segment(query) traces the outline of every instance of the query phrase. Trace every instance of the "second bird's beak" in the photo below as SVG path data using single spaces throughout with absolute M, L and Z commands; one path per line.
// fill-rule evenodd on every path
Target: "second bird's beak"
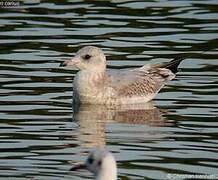
M 72 171 L 76 171 L 82 169 L 87 169 L 86 165 L 84 163 L 80 163 L 80 164 L 75 165 L 69 170 Z
M 75 56 L 73 59 L 69 60 L 67 60 L 61 63 L 60 66 L 61 67 L 65 67 L 69 66 L 76 67 L 76 64 L 78 64 L 80 60 L 79 58 Z

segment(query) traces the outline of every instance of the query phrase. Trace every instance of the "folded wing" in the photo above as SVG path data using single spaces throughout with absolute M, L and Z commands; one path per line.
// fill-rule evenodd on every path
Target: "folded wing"
M 173 79 L 176 75 L 174 73 L 178 72 L 178 66 L 180 63 L 184 58 L 175 58 L 175 59 L 166 64 L 146 65 L 143 66 L 143 67 L 131 70 L 118 70 L 120 71 L 113 70 L 108 72 L 109 76 L 111 80 L 111 87 L 114 89 L 118 96 L 124 97 L 143 96 L 143 97 L 147 95 L 154 94 L 156 94 L 168 81 Z

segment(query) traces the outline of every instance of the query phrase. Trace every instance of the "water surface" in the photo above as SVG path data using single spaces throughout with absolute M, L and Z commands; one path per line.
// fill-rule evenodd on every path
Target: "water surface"
M 206 174 L 213 175 L 218 173 L 218 133 L 217 111 L 218 103 L 218 62 L 217 57 L 218 33 L 218 4 L 216 0 L 200 1 L 161 1 L 119 0 L 106 1 L 82 0 L 54 1 L 32 1 L 8 8 L 1 8 L 0 17 L 0 131 L 0 179 L 92 179 L 92 175 L 87 172 L 69 172 L 71 164 L 85 159 L 87 151 L 96 146 L 105 146 L 114 153 L 118 163 L 119 179 L 167 179 L 169 173 L 178 174 Z M 94 106 L 83 106 L 73 110 L 72 103 L 72 82 L 76 71 L 58 68 L 61 62 L 72 57 L 78 49 L 86 45 L 94 45 L 102 48 L 107 56 L 109 67 L 116 68 L 139 66 L 149 62 L 154 63 L 166 62 L 175 57 L 182 55 L 189 56 L 181 65 L 181 69 L 176 78 L 163 88 L 154 101 L 142 107 L 136 107 L 116 109 Z

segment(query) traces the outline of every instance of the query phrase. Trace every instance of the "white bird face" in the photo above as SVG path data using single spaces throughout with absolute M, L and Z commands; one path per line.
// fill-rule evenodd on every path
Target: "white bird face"
M 108 152 L 101 150 L 97 150 L 92 152 L 91 152 L 88 157 L 85 164 L 86 164 L 87 169 L 95 174 L 98 174 L 98 171 L 100 171 L 102 164 Z
M 106 67 L 106 59 L 104 54 L 101 49 L 98 48 L 93 46 L 87 46 L 85 47 L 84 47 L 78 51 L 73 59 L 69 60 L 63 62 L 60 66 L 62 66 L 69 67 L 67 66 L 75 67 L 80 70 L 85 70 L 99 72 L 105 71 Z
M 116 162 L 112 154 L 109 152 L 103 149 L 96 149 L 90 153 L 85 163 L 86 164 L 80 164 L 75 166 L 70 170 L 74 171 L 80 169 L 86 169 L 93 173 L 94 173 L 95 177 L 104 176 L 108 174 L 111 176 L 116 177 Z

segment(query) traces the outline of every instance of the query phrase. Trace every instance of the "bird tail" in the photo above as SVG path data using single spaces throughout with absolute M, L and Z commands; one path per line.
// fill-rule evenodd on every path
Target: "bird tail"
M 171 70 L 174 74 L 178 72 L 178 67 L 182 60 L 183 60 L 187 57 L 177 57 L 175 58 L 171 61 L 167 63 L 162 66 L 161 67 L 161 68 L 165 68 Z

